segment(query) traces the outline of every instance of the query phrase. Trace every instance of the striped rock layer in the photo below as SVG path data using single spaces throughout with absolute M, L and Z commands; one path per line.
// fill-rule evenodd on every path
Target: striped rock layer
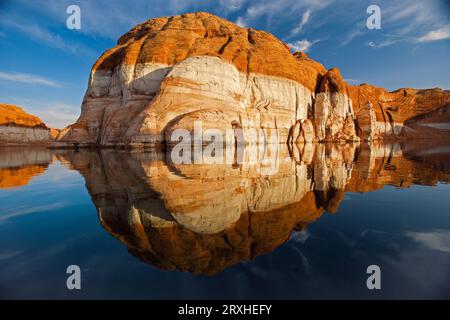
M 0 103 L 0 146 L 13 145 L 43 145 L 52 143 L 54 141 L 53 130 L 49 128 L 36 116 L 26 113 L 24 110 L 17 106 L 8 104 Z
M 153 146 L 169 141 L 175 129 L 185 129 L 192 133 L 195 123 L 201 121 L 203 130 L 208 129 L 230 130 L 241 129 L 245 140 L 250 140 L 250 132 L 255 129 L 267 138 L 272 131 L 278 133 L 278 142 L 297 141 L 359 141 L 366 126 L 367 115 L 361 114 L 359 127 L 356 115 L 359 109 L 371 102 L 376 116 L 374 133 L 369 135 L 369 140 L 401 134 L 404 121 L 423 112 L 428 112 L 448 105 L 450 95 L 447 91 L 430 92 L 431 98 L 423 109 L 416 104 L 421 103 L 422 92 L 407 89 L 410 96 L 405 98 L 402 91 L 391 93 L 366 85 L 355 87 L 347 85 L 336 68 L 327 71 L 322 65 L 301 53 L 291 54 L 288 46 L 269 33 L 241 27 L 211 14 L 201 12 L 153 19 L 138 25 L 120 38 L 116 46 L 106 51 L 95 64 L 92 69 L 80 116 L 76 123 L 65 128 L 58 136 L 58 146 L 121 146 L 125 145 L 138 147 Z M 403 103 L 414 112 L 404 112 Z M 386 110 L 391 106 L 397 108 L 396 112 Z M 380 100 L 383 105 L 383 111 L 378 110 Z

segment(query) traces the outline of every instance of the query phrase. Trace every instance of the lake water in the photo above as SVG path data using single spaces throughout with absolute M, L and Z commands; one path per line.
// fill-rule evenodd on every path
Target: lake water
M 317 298 L 450 298 L 450 145 L 431 141 L 410 144 L 336 145 L 308 145 L 291 148 L 282 145 L 278 150 L 257 150 L 256 157 L 250 162 L 252 152 L 246 152 L 240 161 L 224 164 L 199 163 L 175 164 L 169 153 L 148 152 L 28 149 L 16 148 L 0 149 L 0 298 L 182 298 L 236 298 L 310 299 Z M 66 285 L 68 265 L 78 265 L 81 270 L 81 290 L 68 290 Z M 369 290 L 366 285 L 369 265 L 380 266 L 381 290 Z

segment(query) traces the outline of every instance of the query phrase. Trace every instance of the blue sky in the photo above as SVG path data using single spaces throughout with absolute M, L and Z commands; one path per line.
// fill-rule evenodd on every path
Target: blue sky
M 150 18 L 197 11 L 207 11 L 226 18 L 243 26 L 266 30 L 274 34 L 293 48 L 306 50 L 310 57 L 324 64 L 326 68 L 339 67 L 345 79 L 352 85 L 365 82 L 392 90 L 402 87 L 426 88 L 433 87 L 450 88 L 450 5 L 447 1 L 433 0 L 423 1 L 401 0 L 382 1 L 346 0 L 276 0 L 268 1 L 246 0 L 213 0 L 209 1 L 177 0 L 134 0 L 123 1 L 101 0 L 0 0 L 0 101 L 19 105 L 42 119 L 50 126 L 61 128 L 75 121 L 79 113 L 91 66 L 103 51 L 115 45 L 116 39 L 138 23 Z M 66 26 L 66 7 L 75 3 L 81 7 L 81 30 L 69 30 Z M 381 30 L 366 29 L 367 6 L 377 4 L 381 10 Z

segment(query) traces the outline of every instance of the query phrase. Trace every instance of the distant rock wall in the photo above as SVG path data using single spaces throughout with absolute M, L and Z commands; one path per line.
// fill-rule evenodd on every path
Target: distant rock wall
M 49 129 L 40 127 L 29 127 L 9 125 L 0 125 L 0 145 L 17 145 L 40 144 L 48 144 L 52 142 L 53 138 L 50 133 Z
M 19 107 L 12 105 L 0 103 L 0 146 L 17 145 L 40 145 L 49 144 L 54 141 L 54 136 L 52 133 L 52 129 L 48 128 L 40 119 L 35 116 L 28 114 Z
M 357 117 L 356 124 L 364 140 L 391 139 L 414 139 L 443 138 L 450 139 L 450 130 L 444 126 L 438 125 L 436 130 L 431 133 L 427 128 L 413 125 L 417 119 L 428 118 L 434 123 L 441 123 L 446 121 L 443 117 L 431 116 L 439 110 L 442 114 L 450 113 L 450 91 L 437 88 L 420 90 L 407 88 L 389 92 L 384 89 L 366 84 L 356 86 L 349 86 L 349 95 L 352 101 Z

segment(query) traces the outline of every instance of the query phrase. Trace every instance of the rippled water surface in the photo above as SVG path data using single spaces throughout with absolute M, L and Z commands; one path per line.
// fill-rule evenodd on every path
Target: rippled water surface
M 332 145 L 307 145 L 290 148 L 256 150 L 256 161 L 251 161 L 252 150 L 246 151 L 241 160 L 226 164 L 197 163 L 193 164 L 173 164 L 169 153 L 147 152 L 27 149 L 0 149 L 0 298 L 450 298 L 450 145 L 428 141 L 414 144 Z M 81 290 L 68 290 L 66 268 L 75 264 L 81 267 Z M 377 264 L 381 270 L 381 290 L 368 290 L 366 267 Z

